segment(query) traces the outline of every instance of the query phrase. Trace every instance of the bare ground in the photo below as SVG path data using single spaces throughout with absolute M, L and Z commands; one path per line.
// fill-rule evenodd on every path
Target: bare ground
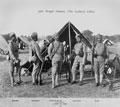
M 78 84 L 72 85 L 66 81 L 66 80 L 65 76 L 62 76 L 60 80 L 60 86 L 54 89 L 51 88 L 51 77 L 46 74 L 43 74 L 43 81 L 44 85 L 40 86 L 33 86 L 31 81 L 31 77 L 29 76 L 27 77 L 23 76 L 22 78 L 23 82 L 20 86 L 10 87 L 10 83 L 9 70 L 10 67 L 8 62 L 2 57 L 0 56 L 0 92 L 0 97 L 6 98 L 11 97 L 24 97 L 29 98 L 33 97 L 52 98 L 119 98 L 120 96 L 120 82 L 118 77 L 118 81 L 115 83 L 114 84 L 113 91 L 108 91 L 108 85 L 105 87 L 104 88 L 100 87 L 95 87 L 95 84 L 94 77 L 90 76 L 89 72 L 86 72 L 82 87 L 81 85 L 80 87 Z M 23 63 L 27 60 L 28 54 L 22 53 L 20 56 L 21 60 L 22 58 L 22 63 Z M 77 79 L 78 81 L 79 79 L 79 74 Z

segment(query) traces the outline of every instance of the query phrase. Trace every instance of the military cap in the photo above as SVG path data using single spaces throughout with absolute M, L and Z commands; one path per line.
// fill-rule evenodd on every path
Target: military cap
M 37 32 L 33 32 L 31 36 L 32 40 L 33 39 L 37 38 L 38 35 Z
M 80 34 L 76 34 L 75 38 L 79 38 L 77 37 L 81 38 Z
M 60 38 L 59 35 L 60 34 L 56 34 L 54 38 L 56 40 L 58 40 Z
M 9 33 L 10 38 L 16 37 L 15 33 L 14 32 L 10 32 L 12 33 Z
M 101 34 L 97 34 L 97 39 L 102 39 L 102 35 Z

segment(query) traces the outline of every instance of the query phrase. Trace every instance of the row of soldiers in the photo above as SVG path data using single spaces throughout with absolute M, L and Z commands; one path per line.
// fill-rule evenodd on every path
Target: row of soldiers
M 60 39 L 58 33 L 55 37 L 55 40 L 49 45 L 48 50 L 48 55 L 52 62 L 52 88 L 54 88 L 58 86 L 59 84 L 58 79 L 59 75 L 58 74 L 61 70 L 64 57 L 64 47 L 62 42 L 60 42 Z M 76 72 L 78 65 L 79 67 L 80 77 L 79 81 L 79 85 L 82 85 L 82 83 L 84 75 L 84 70 L 87 57 L 87 48 L 86 43 L 85 45 L 83 41 L 82 43 L 82 38 L 80 34 L 77 34 L 76 37 L 75 36 L 77 42 L 74 47 L 72 51 L 75 55 L 75 56 L 71 71 L 72 76 L 72 80 L 71 84 L 76 84 Z M 94 66 L 95 76 L 95 80 L 96 86 L 103 86 L 103 76 L 105 64 L 108 59 L 108 51 L 107 46 L 102 43 L 102 35 L 98 34 L 97 38 L 98 42 L 95 47 L 94 55 L 95 57 Z M 42 58 L 40 48 L 37 42 L 38 38 L 38 35 L 35 31 L 31 36 L 32 39 L 31 44 L 29 47 L 29 62 L 31 62 L 32 60 L 34 67 L 33 66 L 32 77 L 32 81 L 33 85 L 37 85 L 38 83 L 38 77 L 41 80 L 40 63 L 41 61 L 42 63 L 44 62 L 44 58 Z M 18 83 L 21 83 L 20 70 L 20 61 L 18 55 L 18 48 L 16 43 L 15 42 L 16 36 L 13 32 L 9 35 L 11 36 L 11 40 L 9 43 L 9 47 L 10 63 L 11 67 L 10 72 L 11 82 L 11 86 L 14 86 L 15 81 L 14 78 L 14 68 L 16 67 L 19 73 L 19 76 Z M 40 81 L 40 86 L 41 84 L 41 82 Z M 39 73 L 40 75 L 38 75 Z

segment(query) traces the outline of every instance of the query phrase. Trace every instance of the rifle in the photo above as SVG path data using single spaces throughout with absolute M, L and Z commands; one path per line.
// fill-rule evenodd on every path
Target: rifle
M 95 37 L 94 35 L 92 46 L 92 65 L 91 63 L 92 67 L 91 65 L 92 74 L 93 76 L 94 72 L 94 57 L 95 45 Z

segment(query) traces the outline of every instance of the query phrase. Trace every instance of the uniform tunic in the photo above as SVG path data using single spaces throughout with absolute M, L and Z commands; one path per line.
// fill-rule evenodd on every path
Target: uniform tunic
M 11 86 L 13 86 L 15 81 L 14 78 L 14 71 L 16 67 L 16 72 L 19 73 L 19 81 L 20 79 L 20 72 L 17 71 L 21 69 L 19 69 L 20 67 L 20 63 L 18 62 L 19 63 L 15 63 L 15 60 L 19 58 L 19 54 L 18 49 L 19 51 L 18 47 L 18 44 L 12 41 L 9 41 L 8 48 L 10 60 L 9 63 L 10 61 L 10 72 L 11 82 Z
M 54 40 L 56 41 L 52 42 L 48 48 L 48 54 L 50 58 L 52 61 L 52 88 L 56 87 L 54 86 L 57 85 L 58 85 L 58 74 L 61 70 L 62 63 L 63 59 L 64 49 L 63 44 L 61 42 Z
M 73 63 L 72 69 L 73 81 L 75 81 L 75 73 L 78 66 L 79 66 L 80 76 L 80 81 L 82 81 L 83 77 L 83 69 L 86 58 L 87 53 L 86 55 L 87 51 L 86 53 L 86 45 L 81 42 L 82 43 L 79 43 L 75 44 L 74 49 L 73 50 L 76 56 Z
M 95 53 L 97 56 L 94 61 L 94 65 L 95 77 L 96 83 L 100 82 L 101 84 L 103 80 L 103 75 L 105 64 L 105 60 L 108 56 L 108 50 L 106 45 L 102 43 L 97 43 L 96 47 L 95 48 Z
M 14 42 L 10 41 L 9 42 L 9 47 L 8 45 L 9 55 L 11 59 L 18 59 L 19 58 L 18 49 L 18 44 Z
M 40 71 L 40 60 L 42 59 L 40 51 L 40 47 L 38 46 L 37 42 L 32 41 L 30 46 L 29 47 L 29 55 L 30 61 L 33 61 L 33 65 L 34 67 L 33 68 L 32 77 L 32 81 L 34 84 L 37 80 L 38 82 L 38 75 Z M 41 72 L 40 75 L 41 76 Z M 41 77 L 39 78 L 41 79 Z

